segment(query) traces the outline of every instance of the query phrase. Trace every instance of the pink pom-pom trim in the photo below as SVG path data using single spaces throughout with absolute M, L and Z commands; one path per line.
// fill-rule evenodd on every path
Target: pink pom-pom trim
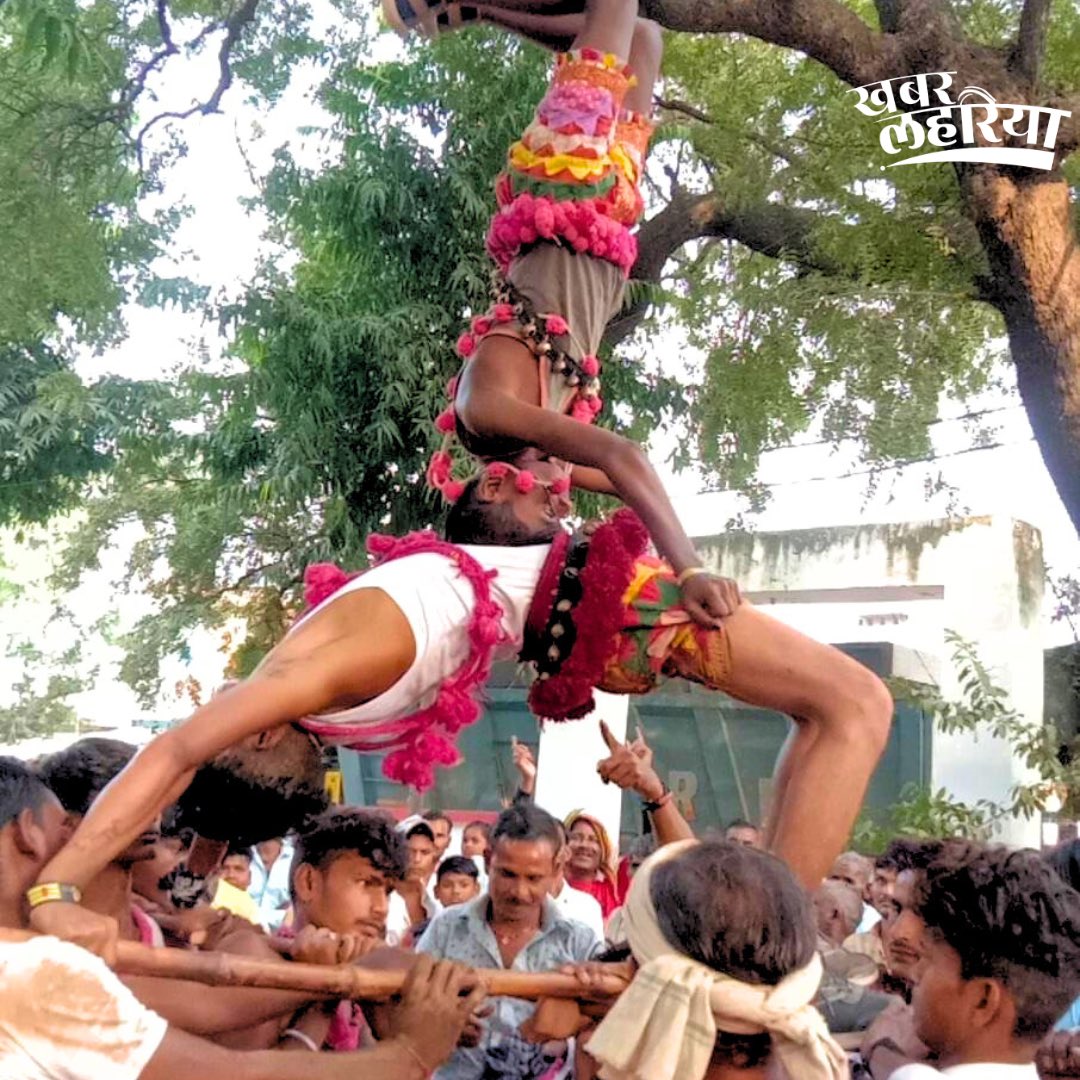
M 476 340 L 471 333 L 463 333 L 458 339 L 456 345 L 456 351 L 462 358 L 467 359 L 475 352 L 476 346 Z
M 573 403 L 570 414 L 572 419 L 581 423 L 590 424 L 593 422 L 595 415 L 590 405 L 589 400 L 579 397 Z
M 581 577 L 583 598 L 575 613 L 577 636 L 574 647 L 558 672 L 549 679 L 534 681 L 529 692 L 529 705 L 535 716 L 556 720 L 581 718 L 594 708 L 593 688 L 600 682 L 610 658 L 618 650 L 618 632 L 624 617 L 622 597 L 634 574 L 635 562 L 648 545 L 648 533 L 636 515 L 624 508 L 594 534 Z
M 566 493 L 570 490 L 571 482 L 569 476 L 562 476 L 549 485 L 549 491 L 555 495 L 561 495 Z
M 456 416 L 452 406 L 439 414 L 435 421 L 435 426 L 437 430 L 445 434 L 453 433 L 456 428 Z
M 439 450 L 433 453 L 429 461 L 426 475 L 428 484 L 433 488 L 441 490 L 442 486 L 449 480 L 452 466 L 452 461 L 448 452 Z
M 461 498 L 465 488 L 465 484 L 456 480 L 449 480 L 441 487 L 441 493 L 444 499 L 450 503 L 454 503 Z
M 600 370 L 600 364 L 598 358 L 594 355 L 589 354 L 584 356 L 581 361 L 581 368 L 584 374 L 589 377 L 594 377 L 598 375 Z
M 483 316 L 478 316 L 472 320 L 472 331 L 478 337 L 482 337 L 489 333 L 492 324 L 490 318 Z
M 548 333 L 557 336 L 561 336 L 567 334 L 569 330 L 567 322 L 561 315 L 554 314 L 546 317 L 546 329 Z
M 491 313 L 496 323 L 505 323 L 514 320 L 514 311 L 512 305 L 505 303 L 498 303 L 493 306 Z
M 613 263 L 628 275 L 637 257 L 637 240 L 626 227 L 606 214 L 601 201 L 591 200 L 554 202 L 551 198 L 534 196 L 524 191 L 500 210 L 491 221 L 487 237 L 487 251 L 505 274 L 523 248 L 533 243 L 542 236 L 546 240 L 562 240 L 578 252 L 589 253 Z
M 320 563 L 309 565 L 304 571 L 304 596 L 305 604 L 308 609 L 314 608 L 350 581 L 356 575 L 347 573 L 333 563 Z
M 515 481 L 515 486 L 518 492 L 522 494 L 527 494 L 532 491 L 536 483 L 536 477 L 530 470 L 521 470 L 516 474 Z

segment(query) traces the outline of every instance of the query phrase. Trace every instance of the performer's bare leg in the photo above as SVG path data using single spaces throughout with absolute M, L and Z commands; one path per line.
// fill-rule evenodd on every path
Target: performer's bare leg
M 630 111 L 647 114 L 651 111 L 653 87 L 658 76 L 662 54 L 662 38 L 659 26 L 653 21 L 636 17 L 637 5 L 627 5 L 624 0 L 605 0 L 582 11 L 582 5 L 559 0 L 547 3 L 542 0 L 490 0 L 478 5 L 457 5 L 476 15 L 469 21 L 487 23 L 515 33 L 551 50 L 559 52 L 590 47 L 612 53 L 626 60 L 637 79 L 637 84 L 628 93 L 623 105 Z M 630 9 L 635 13 L 628 41 L 623 23 Z
M 607 26 L 602 34 L 587 26 L 587 17 L 584 13 L 550 14 L 535 9 L 517 10 L 513 6 L 481 5 L 476 8 L 481 21 L 509 30 L 552 50 L 561 52 L 590 46 L 625 58 L 637 81 L 627 94 L 623 104 L 627 110 L 647 114 L 651 111 L 653 88 L 659 73 L 662 56 L 662 33 L 657 23 L 635 16 L 627 52 L 620 52 L 611 44 L 596 44 L 608 40 Z M 611 35 L 610 41 L 623 44 L 624 34 Z
M 795 718 L 795 729 L 785 745 L 778 765 L 766 834 L 768 848 L 785 859 L 808 888 L 816 888 L 847 841 L 863 801 L 867 786 L 887 741 L 893 709 L 892 699 L 881 680 L 859 663 L 835 649 L 815 641 L 744 603 L 725 622 L 732 659 L 730 679 L 723 689 L 732 696 L 752 704 L 782 712 Z

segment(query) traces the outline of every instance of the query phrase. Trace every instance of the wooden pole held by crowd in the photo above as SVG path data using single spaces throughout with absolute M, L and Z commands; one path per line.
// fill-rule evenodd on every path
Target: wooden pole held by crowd
M 208 985 L 303 991 L 322 996 L 360 1000 L 383 1000 L 400 992 L 407 976 L 404 970 L 384 970 L 351 965 L 334 966 L 255 960 L 226 953 L 200 952 L 169 948 L 150 948 L 137 943 L 121 941 L 117 945 L 117 961 L 113 968 L 118 974 L 187 980 Z M 478 970 L 490 994 L 528 999 L 551 998 L 578 998 L 582 993 L 582 986 L 574 977 L 557 973 L 531 973 L 496 970 Z M 601 993 L 617 996 L 628 985 L 621 976 L 612 973 L 590 991 L 590 995 Z M 0 929 L 0 942 L 15 943 L 28 941 L 37 935 L 25 931 Z

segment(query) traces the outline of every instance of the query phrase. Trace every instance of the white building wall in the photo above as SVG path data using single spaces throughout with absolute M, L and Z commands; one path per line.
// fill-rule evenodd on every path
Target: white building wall
M 605 720 L 613 735 L 620 740 L 625 739 L 628 719 L 628 697 L 596 692 L 596 710 L 581 720 L 562 723 L 549 722 L 542 728 L 537 763 L 537 787 L 535 795 L 537 804 L 562 820 L 572 811 L 582 809 L 601 820 L 616 848 L 619 840 L 622 798 L 621 790 L 600 780 L 596 766 L 609 753 L 599 728 L 600 719 Z
M 1030 526 L 1007 519 L 983 517 L 956 521 L 876 526 L 872 525 L 758 534 L 731 534 L 696 541 L 706 565 L 737 580 L 750 597 L 780 619 L 818 639 L 831 642 L 890 641 L 918 652 L 926 681 L 938 680 L 947 700 L 960 694 L 944 632 L 952 630 L 976 644 L 978 656 L 1009 695 L 1012 706 L 1033 724 L 1042 723 L 1043 644 L 1039 620 L 1043 578 L 1040 535 Z M 969 803 L 982 798 L 1005 801 L 1013 784 L 1026 778 L 1025 769 L 1005 744 L 985 736 L 935 734 L 932 749 L 932 784 Z M 1039 844 L 1039 821 L 1008 823 L 1001 838 L 1012 844 Z

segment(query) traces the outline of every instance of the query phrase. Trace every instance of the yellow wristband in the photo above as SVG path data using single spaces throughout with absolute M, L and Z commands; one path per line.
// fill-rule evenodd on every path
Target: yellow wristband
M 686 568 L 678 574 L 676 580 L 677 584 L 680 588 L 692 577 L 703 574 L 709 574 L 710 572 L 707 568 L 700 566 L 695 566 Z
M 79 903 L 82 898 L 81 890 L 76 886 L 52 882 L 33 885 L 26 893 L 26 898 L 31 909 L 52 902 L 58 902 Z

